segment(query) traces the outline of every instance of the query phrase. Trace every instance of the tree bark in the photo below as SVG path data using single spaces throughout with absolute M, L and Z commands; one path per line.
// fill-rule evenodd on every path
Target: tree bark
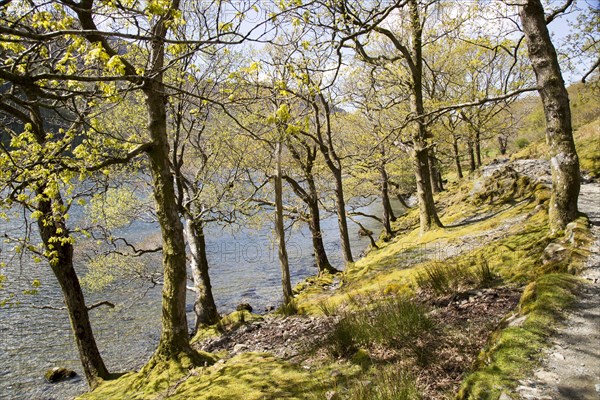
M 196 317 L 194 332 L 205 326 L 216 324 L 219 320 L 219 316 L 213 296 L 209 273 L 209 267 L 206 252 L 205 236 L 202 223 L 194 221 L 189 214 L 184 214 L 185 218 L 185 233 L 189 247 L 191 256 L 190 266 L 196 295 L 194 306 L 194 310 Z
M 467 149 L 469 156 L 470 163 L 469 164 L 469 168 L 470 172 L 474 172 L 476 169 L 476 165 L 474 149 L 473 143 L 470 139 L 467 143 Z
M 413 157 L 417 187 L 417 195 L 419 204 L 420 216 L 420 229 L 422 233 L 428 231 L 434 226 L 443 227 L 438 217 L 433 198 L 429 168 L 428 153 L 429 155 L 427 140 L 429 136 L 426 128 L 424 115 L 423 88 L 422 80 L 423 72 L 422 45 L 422 28 L 418 5 L 416 0 L 410 0 L 409 2 L 412 36 L 412 64 L 411 69 L 412 81 L 411 110 L 417 117 L 416 123 L 417 128 L 413 136 Z
M 62 216 L 54 216 L 52 202 L 63 203 L 59 196 L 52 201 L 44 195 L 45 185 L 37 189 L 37 194 L 41 199 L 38 204 L 38 209 L 42 214 L 37 223 L 42 241 L 46 250 L 51 254 L 49 261 L 53 272 L 59 282 L 68 313 L 83 369 L 88 384 L 92 389 L 96 387 L 100 379 L 107 379 L 109 374 L 98 349 L 90 322 L 88 310 L 85 304 L 84 296 L 73 263 L 73 249 L 72 240 Z
M 433 149 L 431 148 L 428 155 L 429 159 L 429 164 L 430 176 L 432 192 L 435 193 L 439 193 L 443 190 L 439 172 L 437 167 Z
M 460 157 L 458 145 L 458 141 L 456 135 L 453 134 L 453 147 L 455 164 L 458 178 L 461 179 L 463 178 L 463 173 L 461 164 L 460 159 Z
M 283 214 L 282 181 L 281 159 L 282 155 L 282 147 L 281 142 L 277 142 L 275 151 L 276 161 L 276 172 L 274 177 L 275 195 L 276 214 L 275 223 L 275 229 L 278 245 L 278 255 L 280 263 L 282 287 L 283 291 L 284 305 L 290 304 L 293 298 L 289 268 L 288 256 L 286 247 Z
M 320 275 L 324 273 L 336 273 L 340 272 L 332 266 L 329 261 L 326 252 L 323 240 L 320 222 L 320 211 L 318 205 L 318 201 L 311 201 L 309 205 L 310 217 L 309 228 L 311 232 L 314 256 L 316 265 Z
M 481 155 L 481 143 L 480 134 L 479 130 L 476 130 L 475 135 L 475 153 L 476 157 L 477 167 L 481 167 L 482 166 Z
M 553 231 L 562 230 L 567 224 L 575 219 L 578 213 L 577 202 L 580 189 L 579 162 L 572 135 L 571 114 L 568 95 L 557 59 L 557 55 L 549 34 L 542 4 L 539 0 L 528 0 L 520 8 L 519 13 L 527 41 L 529 56 L 536 76 L 538 88 L 543 104 L 546 123 L 546 140 L 548 144 L 551 158 L 552 182 L 552 193 L 549 209 L 550 224 Z
M 347 220 L 346 215 L 345 199 L 344 199 L 342 175 L 340 169 L 331 172 L 333 172 L 335 180 L 335 184 L 336 206 L 338 223 L 340 232 L 342 252 L 346 263 L 350 263 L 353 262 L 353 258 L 351 250 Z
M 499 151 L 501 155 L 506 155 L 508 142 L 508 138 L 505 136 L 499 135 L 497 138 L 499 146 Z
M 165 46 L 162 39 L 166 37 L 167 29 L 165 21 L 161 20 L 153 28 L 152 32 L 156 39 L 151 43 L 149 75 L 154 78 L 147 81 L 143 88 L 148 116 L 148 131 L 153 145 L 148 154 L 157 214 L 162 236 L 163 250 L 164 283 L 162 294 L 162 329 L 159 344 L 155 354 L 158 358 L 179 360 L 182 353 L 190 355 L 194 354 L 189 343 L 188 325 L 186 315 L 186 281 L 187 277 L 185 241 L 174 188 L 174 178 L 169 161 L 169 151 L 166 109 L 167 98 L 165 86 L 163 82 Z M 174 10 L 178 8 L 178 0 L 171 5 Z
M 61 288 L 85 377 L 90 388 L 94 389 L 101 379 L 109 379 L 109 373 L 100 354 L 94 335 L 83 293 L 73 262 L 73 240 L 68 229 L 63 211 L 64 203 L 60 193 L 56 193 L 51 199 L 45 193 L 49 182 L 40 182 L 35 191 L 38 199 L 37 204 L 37 209 L 41 214 L 37 221 L 40 237 L 45 248 L 50 266 Z M 45 145 L 47 141 L 47 135 L 44 130 L 44 121 L 39 107 L 36 102 L 38 96 L 25 90 L 31 104 L 29 110 L 30 117 L 33 122 L 32 127 L 37 142 L 41 145 Z
M 390 201 L 389 196 L 389 190 L 388 175 L 384 164 L 379 168 L 380 170 L 381 178 L 382 182 L 381 187 L 381 192 L 383 213 L 382 218 L 386 238 L 390 238 L 393 234 L 391 226 L 391 222 L 393 217 L 393 212 Z
M 429 230 L 434 226 L 442 227 L 441 221 L 440 221 L 436 210 L 430 183 L 428 159 L 428 149 L 422 149 L 413 151 L 413 156 L 416 179 L 417 193 L 419 201 L 420 230 L 423 233 Z

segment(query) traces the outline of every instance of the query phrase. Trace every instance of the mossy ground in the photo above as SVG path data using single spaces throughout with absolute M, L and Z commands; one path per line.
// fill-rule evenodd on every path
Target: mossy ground
M 445 227 L 420 234 L 417 225 L 416 210 L 411 210 L 393 226 L 400 233 L 390 240 L 378 242 L 379 249 L 372 249 L 367 256 L 348 266 L 343 275 L 326 275 L 306 281 L 296 288 L 295 308 L 299 313 L 317 316 L 326 315 L 341 319 L 357 315 L 369 323 L 388 324 L 389 318 L 373 318 L 391 297 L 409 298 L 433 308 L 435 325 L 411 336 L 415 344 L 407 347 L 400 341 L 372 341 L 365 336 L 349 354 L 334 354 L 329 342 L 320 343 L 321 348 L 304 354 L 304 360 L 312 358 L 310 363 L 291 362 L 263 353 L 220 354 L 214 365 L 199 365 L 188 362 L 159 365 L 106 382 L 81 399 L 127 398 L 132 399 L 241 399 L 318 398 L 353 399 L 388 398 L 452 398 L 460 386 L 458 397 L 462 399 L 497 399 L 501 391 L 514 385 L 535 363 L 535 356 L 544 345 L 558 318 L 575 296 L 578 280 L 571 274 L 586 253 L 580 248 L 588 242 L 586 220 L 582 217 L 571 230 L 569 239 L 549 236 L 547 211 L 548 189 L 519 177 L 507 180 L 501 188 L 494 182 L 495 196 L 477 196 L 471 181 L 449 184 L 449 190 L 436 199 L 441 208 L 440 216 Z M 451 303 L 458 293 L 465 293 L 494 285 L 499 290 L 523 290 L 521 301 L 514 314 L 526 317 L 522 325 L 497 328 L 496 320 L 467 322 L 485 313 L 478 310 L 462 315 L 466 300 L 455 305 L 451 321 L 445 319 L 444 308 L 435 309 L 438 299 L 445 296 Z M 198 333 L 194 341 L 216 336 L 260 316 L 238 311 L 227 317 L 218 325 L 207 327 Z M 560 260 L 544 264 L 541 257 L 551 241 L 559 241 L 567 249 Z M 464 327 L 477 329 L 478 341 L 464 343 Z M 446 379 L 436 390 L 425 389 L 433 383 L 423 375 L 433 375 L 433 380 Z M 461 386 L 458 380 L 470 369 Z M 510 309 L 499 307 L 497 312 L 507 313 Z M 476 357 L 484 342 L 488 346 Z M 381 325 L 374 332 L 386 331 Z M 402 382 L 392 388 L 391 382 Z

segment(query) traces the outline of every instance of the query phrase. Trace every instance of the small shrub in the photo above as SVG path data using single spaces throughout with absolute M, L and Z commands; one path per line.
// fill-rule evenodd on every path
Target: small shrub
M 530 144 L 529 140 L 525 138 L 518 138 L 515 143 L 516 145 L 519 149 L 523 149 L 524 148 Z

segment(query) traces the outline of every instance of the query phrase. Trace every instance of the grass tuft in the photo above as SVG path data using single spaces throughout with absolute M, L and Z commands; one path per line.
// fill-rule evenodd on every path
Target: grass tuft
M 418 400 L 422 398 L 416 385 L 414 377 L 408 372 L 401 369 L 396 369 L 388 368 L 376 372 L 372 379 L 368 381 L 359 381 L 350 386 L 348 392 L 347 399 L 352 400 Z
M 361 347 L 365 347 L 375 343 L 383 344 L 397 348 L 409 348 L 417 351 L 415 343 L 418 338 L 432 330 L 434 326 L 433 322 L 426 314 L 426 309 L 422 306 L 403 296 L 398 296 L 376 302 L 372 308 L 362 308 L 355 312 L 347 312 L 331 331 L 328 342 L 331 354 L 335 357 L 349 357 L 356 353 Z

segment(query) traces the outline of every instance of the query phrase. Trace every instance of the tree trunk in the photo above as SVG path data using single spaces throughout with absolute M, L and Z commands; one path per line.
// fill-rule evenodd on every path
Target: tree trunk
M 388 177 L 387 172 L 383 164 L 380 168 L 381 179 L 382 179 L 381 191 L 383 211 L 382 219 L 385 232 L 385 236 L 389 239 L 393 234 L 391 226 L 391 221 L 393 214 L 389 197 Z
M 504 136 L 501 135 L 497 137 L 497 138 L 499 146 L 499 151 L 501 155 L 506 155 L 508 142 L 508 138 Z
M 320 225 L 320 213 L 318 205 L 318 201 L 310 201 L 309 208 L 310 215 L 309 228 L 311 232 L 314 256 L 319 275 L 326 273 L 330 273 L 334 274 L 340 271 L 331 266 L 328 259 L 323 241 L 321 228 Z
M 53 214 L 52 202 L 44 196 L 45 185 L 37 190 L 38 196 L 43 199 L 38 202 L 38 209 L 42 214 L 37 223 L 42 241 L 47 251 L 53 255 L 49 258 L 50 266 L 60 285 L 68 313 L 83 369 L 88 384 L 92 389 L 97 386 L 99 379 L 107 379 L 109 374 L 97 347 L 80 283 L 73 264 L 73 248 L 70 236 L 62 216 L 58 217 Z M 60 197 L 57 202 L 62 203 Z
M 481 155 L 481 145 L 480 132 L 477 130 L 475 133 L 475 153 L 476 157 L 477 167 L 481 167 L 482 166 Z
M 166 108 L 167 99 L 165 86 L 163 82 L 165 46 L 162 38 L 166 37 L 168 28 L 165 20 L 159 20 L 151 32 L 157 38 L 151 43 L 150 56 L 151 64 L 148 72 L 152 79 L 147 81 L 143 88 L 148 116 L 148 131 L 153 145 L 148 154 L 157 214 L 162 236 L 164 279 L 162 294 L 162 329 L 159 344 L 155 354 L 160 359 L 179 360 L 182 354 L 191 355 L 197 354 L 190 348 L 188 326 L 186 315 L 186 281 L 187 277 L 185 240 L 174 188 L 174 178 L 169 161 L 170 157 L 168 140 Z M 179 1 L 174 0 L 171 6 L 174 11 L 178 8 Z
M 455 164 L 457 172 L 458 178 L 461 179 L 463 178 L 462 166 L 461 166 L 459 150 L 458 145 L 458 141 L 456 135 L 453 134 L 453 147 Z
M 411 110 L 417 117 L 416 124 L 417 128 L 413 136 L 413 156 L 416 180 L 417 182 L 417 196 L 419 204 L 420 214 L 420 228 L 421 232 L 429 231 L 434 225 L 441 227 L 442 225 L 437 214 L 433 198 L 429 168 L 427 143 L 429 136 L 425 125 L 422 78 L 423 72 L 422 47 L 422 28 L 418 5 L 416 0 L 410 0 L 409 2 L 412 37 L 412 52 L 413 60 L 411 69 L 411 73 L 413 84 L 411 98 Z
M 414 164 L 417 190 L 417 195 L 420 213 L 420 230 L 423 233 L 429 230 L 434 226 L 443 227 L 438 217 L 431 189 L 431 181 L 429 176 L 428 153 L 428 149 L 421 149 L 420 151 L 416 150 L 413 153 L 413 160 Z
M 470 139 L 467 143 L 469 158 L 470 162 L 469 165 L 470 172 L 474 172 L 476 169 L 476 164 L 474 150 L 473 143 Z
M 520 9 L 520 16 L 527 42 L 529 55 L 536 77 L 540 95 L 543 103 L 546 122 L 546 140 L 548 144 L 551 158 L 552 182 L 552 193 L 549 209 L 550 224 L 553 231 L 564 229 L 567 224 L 575 219 L 578 213 L 577 202 L 580 189 L 579 162 L 572 135 L 571 115 L 568 94 L 564 84 L 557 58 L 556 52 L 549 35 L 544 14 L 543 6 L 539 0 L 528 0 Z
M 186 316 L 186 258 L 184 236 L 177 205 L 169 162 L 169 149 L 167 139 L 165 100 L 159 89 L 146 96 L 149 118 L 149 130 L 153 143 L 153 148 L 148 152 L 153 182 L 153 188 L 157 214 L 162 236 L 163 250 L 164 284 L 162 294 L 162 331 L 158 348 L 156 354 L 169 358 L 173 357 L 177 358 L 181 352 L 190 352 L 188 328 Z
M 438 169 L 436 163 L 435 157 L 432 148 L 431 148 L 428 155 L 429 159 L 428 161 L 432 192 L 435 193 L 440 193 L 442 190 L 442 186 Z
M 346 215 L 345 202 L 343 190 L 342 174 L 340 169 L 333 170 L 335 181 L 335 187 L 336 203 L 338 222 L 340 233 L 342 251 L 346 265 L 353 262 L 353 257 L 351 251 L 351 246 L 350 244 L 348 227 Z
M 326 252 L 323 240 L 320 222 L 320 213 L 318 201 L 318 195 L 311 169 L 306 171 L 306 176 L 308 188 L 308 202 L 310 217 L 309 227 L 311 232 L 315 260 L 319 273 L 319 275 L 326 272 L 333 274 L 340 272 L 330 264 Z
M 282 147 L 281 142 L 277 142 L 275 151 L 276 153 L 276 172 L 274 177 L 276 214 L 275 223 L 275 229 L 278 245 L 278 253 L 282 277 L 281 276 L 282 282 L 284 305 L 290 304 L 293 298 L 289 268 L 288 256 L 286 247 L 283 214 L 282 181 L 281 159 L 282 155 Z
M 193 221 L 189 214 L 185 214 L 185 233 L 189 247 L 191 256 L 191 262 L 190 264 L 196 297 L 194 305 L 194 310 L 196 317 L 194 332 L 197 332 L 201 327 L 216 324 L 219 320 L 219 316 L 213 296 L 209 273 L 209 267 L 206 252 L 205 238 L 202 223 Z

